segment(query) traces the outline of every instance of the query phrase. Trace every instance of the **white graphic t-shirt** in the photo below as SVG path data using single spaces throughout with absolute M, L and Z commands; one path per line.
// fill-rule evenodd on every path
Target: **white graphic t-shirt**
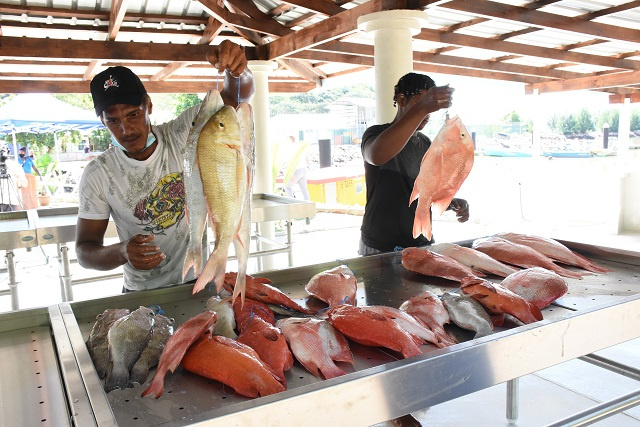
M 140 161 L 127 157 L 121 149 L 112 147 L 88 164 L 83 172 L 79 189 L 79 217 L 84 219 L 101 220 L 113 218 L 120 241 L 124 241 L 138 234 L 154 234 L 153 244 L 159 246 L 166 257 L 159 266 L 151 270 L 139 270 L 127 263 L 123 265 L 125 288 L 132 290 L 153 289 L 182 283 L 182 267 L 189 238 L 187 222 L 185 216 L 185 196 L 183 179 L 184 153 L 187 137 L 200 105 L 188 109 L 175 119 L 159 126 L 152 126 L 152 130 L 158 141 L 158 147 L 148 159 Z M 191 273 L 185 280 L 194 279 Z

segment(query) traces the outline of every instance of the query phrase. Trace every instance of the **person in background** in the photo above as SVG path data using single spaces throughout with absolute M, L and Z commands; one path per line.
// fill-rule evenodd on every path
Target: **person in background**
M 90 145 L 88 141 L 85 141 L 84 144 L 84 154 L 89 154 L 90 152 Z
M 35 175 L 33 174 L 34 170 L 39 176 L 41 175 L 35 164 L 33 156 L 29 156 L 27 147 L 21 147 L 19 150 L 18 162 L 22 167 L 28 182 L 27 186 L 21 187 L 22 201 L 25 210 L 38 208 L 37 196 L 36 179 Z
M 188 134 L 200 106 L 196 105 L 184 111 L 175 119 L 158 126 L 151 126 L 152 102 L 138 76 L 126 67 L 108 67 L 92 79 L 90 87 L 96 114 L 109 131 L 113 146 L 86 165 L 79 186 L 79 207 L 76 234 L 76 252 L 80 266 L 98 270 L 108 270 L 123 266 L 124 274 L 124 291 L 130 291 L 159 288 L 182 283 L 182 269 L 189 237 L 185 211 L 185 195 L 183 179 L 185 146 Z M 203 46 L 207 60 L 226 76 L 221 94 L 225 104 L 235 107 L 241 102 L 250 100 L 255 90 L 253 77 L 248 68 L 244 50 L 238 45 L 227 40 L 216 46 Z M 115 223 L 120 242 L 106 245 L 104 239 L 110 215 Z M 186 281 L 194 279 L 191 274 Z
M 430 114 L 441 109 L 451 107 L 453 89 L 447 86 L 437 87 L 431 78 L 423 74 L 409 73 L 400 78 L 394 90 L 394 106 L 397 106 L 397 114 L 391 123 L 372 126 L 365 130 L 362 138 L 361 149 L 364 160 L 367 198 L 361 229 L 358 254 L 368 255 L 411 247 L 428 245 L 434 243 L 422 235 L 413 239 L 413 225 L 417 202 L 409 203 L 415 180 L 419 173 L 422 159 L 431 144 L 431 140 L 420 132 L 428 122 Z M 454 198 L 447 210 L 453 210 L 461 223 L 469 219 L 469 206 L 465 200 Z
M 0 212 L 5 212 L 22 210 L 21 201 L 20 190 L 28 185 L 28 182 L 23 169 L 15 160 L 5 157 L 4 155 L 8 150 L 2 152 L 6 169 L 7 176 L 0 178 Z
M 294 197 L 294 192 L 293 187 L 297 184 L 305 201 L 310 200 L 307 184 L 308 169 L 306 160 L 307 144 L 303 142 L 297 143 L 294 136 L 289 136 L 289 146 L 287 149 L 291 157 L 290 157 L 285 169 L 284 182 L 284 189 L 288 197 Z

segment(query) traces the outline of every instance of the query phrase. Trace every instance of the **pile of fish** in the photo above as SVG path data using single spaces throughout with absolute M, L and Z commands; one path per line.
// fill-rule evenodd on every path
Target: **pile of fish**
M 218 293 L 222 290 L 226 269 L 229 247 L 233 243 L 238 263 L 238 271 L 233 298 L 239 295 L 243 301 L 250 240 L 251 206 L 255 166 L 255 142 L 253 130 L 253 113 L 250 105 L 243 102 L 236 109 L 224 104 L 218 91 L 210 91 L 202 102 L 187 139 L 184 157 L 184 178 L 187 216 L 190 240 L 183 267 L 183 280 L 192 268 L 197 279 L 193 289 L 194 294 L 213 282 Z M 202 271 L 202 239 L 207 217 L 215 236 L 215 245 Z
M 184 370 L 221 382 L 243 396 L 254 398 L 284 391 L 287 386 L 286 374 L 296 361 L 317 378 L 330 379 L 353 372 L 354 359 L 350 343 L 385 348 L 404 358 L 423 355 L 425 343 L 437 349 L 457 344 L 458 338 L 449 332 L 457 330 L 451 324 L 470 332 L 477 338 L 492 334 L 494 327 L 504 325 L 507 318 L 513 324 L 530 323 L 542 320 L 541 310 L 568 291 L 568 283 L 545 262 L 544 267 L 531 264 L 548 257 L 563 263 L 573 263 L 592 272 L 608 271 L 550 239 L 506 233 L 475 242 L 472 249 L 452 244 L 434 245 L 430 250 L 418 248 L 405 249 L 401 260 L 405 267 L 423 274 L 442 277 L 459 282 L 459 288 L 439 295 L 426 290 L 408 299 L 400 307 L 356 305 L 357 279 L 348 266 L 343 265 L 320 272 L 311 278 L 305 287 L 310 305 L 312 299 L 325 306 L 319 310 L 312 310 L 294 301 L 273 285 L 269 279 L 246 275 L 246 299 L 244 303 L 231 297 L 237 282 L 237 273 L 226 273 L 222 284 L 227 297 L 215 296 L 206 301 L 205 311 L 180 326 L 164 347 L 155 377 L 142 395 L 162 396 L 165 376 L 181 364 Z M 504 244 L 524 246 L 516 241 L 539 245 L 536 249 L 526 246 L 521 255 L 500 256 L 500 249 Z M 582 276 L 576 270 L 557 270 L 573 278 Z M 501 283 L 486 280 L 488 275 L 500 277 Z
M 157 364 L 167 341 L 172 334 L 174 321 L 160 314 L 161 310 L 157 307 L 150 308 L 141 307 L 131 312 L 127 309 L 108 309 L 97 316 L 86 344 L 88 350 L 99 377 L 105 379 L 104 387 L 107 392 L 117 389 L 133 387 L 133 382 L 143 384 L 146 380 L 150 369 Z

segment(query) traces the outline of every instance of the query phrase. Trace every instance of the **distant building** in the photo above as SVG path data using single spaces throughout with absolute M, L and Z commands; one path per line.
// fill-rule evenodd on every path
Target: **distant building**
M 328 105 L 329 113 L 323 114 L 309 113 L 276 115 L 270 119 L 270 128 L 273 141 L 281 141 L 293 134 L 299 140 L 308 142 L 312 144 L 321 139 L 330 139 L 334 145 L 360 143 L 362 135 L 367 127 L 374 123 L 375 115 L 375 100 L 367 98 L 350 98 L 344 97 Z

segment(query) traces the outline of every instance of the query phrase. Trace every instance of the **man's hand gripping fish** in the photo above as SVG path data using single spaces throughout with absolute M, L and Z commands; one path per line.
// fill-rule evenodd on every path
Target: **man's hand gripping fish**
M 213 280 L 218 292 L 222 289 L 225 275 L 229 246 L 233 242 L 238 262 L 238 272 L 233 298 L 240 294 L 243 301 L 250 239 L 251 204 L 253 180 L 255 165 L 255 148 L 252 111 L 249 104 L 241 103 L 237 109 L 225 105 L 215 112 L 202 128 L 197 141 L 195 161 L 199 169 L 202 192 L 211 225 L 215 235 L 215 246 L 193 289 L 193 293 L 200 291 Z M 189 199 L 192 195 L 198 196 L 197 191 L 186 190 L 188 210 L 190 206 Z M 196 229 L 190 236 L 196 239 L 196 244 L 201 245 L 201 237 Z M 193 179 L 192 185 L 197 188 L 197 179 Z M 188 257 L 184 267 L 187 272 L 190 267 L 186 265 Z

